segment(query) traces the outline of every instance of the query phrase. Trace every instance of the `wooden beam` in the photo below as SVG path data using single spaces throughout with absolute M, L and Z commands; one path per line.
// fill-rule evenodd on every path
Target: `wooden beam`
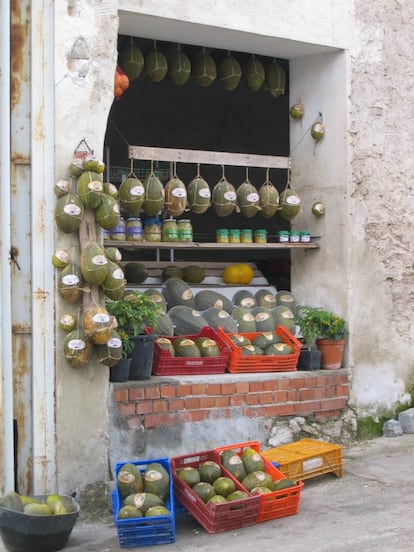
M 289 157 L 284 157 L 238 153 L 220 152 L 196 150 L 191 150 L 137 146 L 129 146 L 129 159 L 159 161 L 201 164 L 208 164 L 230 166 L 257 167 L 284 169 L 288 169 L 290 165 L 290 161 Z

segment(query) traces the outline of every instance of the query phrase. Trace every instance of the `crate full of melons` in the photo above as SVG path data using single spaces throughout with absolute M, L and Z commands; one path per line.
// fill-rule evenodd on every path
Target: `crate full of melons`
M 303 482 L 290 480 L 260 453 L 260 442 L 253 441 L 216 448 L 220 459 L 220 465 L 225 473 L 231 473 L 242 486 L 242 488 L 252 496 L 259 496 L 260 498 L 257 520 L 258 523 L 298 513 L 300 498 Z
M 230 357 L 228 367 L 228 372 L 233 373 L 270 372 L 293 371 L 297 369 L 297 365 L 301 348 L 301 343 L 284 325 L 278 325 L 275 331 L 271 332 L 258 332 L 233 334 L 224 332 L 219 328 L 218 333 L 230 347 Z
M 125 462 L 116 464 L 116 487 L 112 494 L 112 501 L 114 520 L 117 529 L 119 545 L 123 548 L 161 544 L 165 544 L 175 542 L 176 537 L 174 503 L 173 484 L 170 466 L 168 457 L 149 460 Z
M 242 487 L 241 483 L 221 466 L 218 451 L 210 450 L 171 458 L 170 462 L 174 484 L 174 492 L 177 499 L 200 524 L 208 533 L 216 533 L 254 525 L 257 520 L 260 497 L 251 495 Z
M 154 341 L 153 368 L 153 374 L 158 376 L 185 375 L 216 374 L 225 372 L 229 360 L 230 348 L 228 344 L 220 334 L 210 326 L 205 326 L 198 334 L 194 335 L 159 337 Z

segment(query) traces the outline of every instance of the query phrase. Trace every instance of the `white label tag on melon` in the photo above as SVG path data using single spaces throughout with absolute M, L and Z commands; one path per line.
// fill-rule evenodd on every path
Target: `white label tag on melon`
M 174 197 L 181 198 L 186 197 L 186 190 L 185 190 L 181 188 L 176 188 L 171 191 L 173 192 L 171 192 Z
M 246 313 L 242 316 L 242 320 L 246 322 L 250 322 L 256 319 L 252 313 Z
M 241 300 L 240 304 L 242 307 L 249 308 L 253 307 L 255 304 L 255 299 L 250 297 L 248 297 Z
M 189 300 L 193 297 L 192 291 L 190 290 L 185 290 L 182 294 L 182 298 L 184 301 Z
M 264 297 L 265 301 L 269 303 L 276 303 L 276 298 L 271 294 L 266 294 Z
M 110 318 L 110 316 L 104 313 L 98 313 L 93 316 L 92 319 L 95 323 L 105 323 L 109 322 Z
M 131 196 L 140 196 L 144 194 L 145 192 L 145 190 L 143 186 L 138 185 L 133 187 L 132 187 L 129 192 Z
M 79 278 L 77 275 L 73 274 L 69 274 L 62 277 L 62 283 L 66 285 L 71 286 L 75 285 L 79 283 Z
M 225 192 L 223 197 L 228 201 L 235 201 L 236 199 L 236 193 L 232 191 L 229 191 Z
M 201 188 L 203 189 L 199 190 L 198 195 L 203 198 L 210 198 L 211 196 L 211 192 L 209 188 Z
M 282 318 L 289 319 L 293 319 L 294 317 L 294 315 L 292 311 L 288 310 L 283 312 L 282 313 Z
M 95 192 L 102 192 L 103 190 L 103 186 L 102 182 L 98 181 L 91 181 L 93 182 L 89 182 L 87 187 L 88 187 L 89 190 Z
M 214 305 L 212 305 L 216 308 L 221 309 L 223 308 L 223 300 L 221 299 L 217 299 L 214 303 Z
M 73 339 L 69 341 L 68 346 L 69 349 L 77 351 L 77 350 L 81 350 L 85 349 L 86 345 L 85 341 L 84 341 L 80 339 Z
M 155 470 L 148 470 L 145 474 L 145 480 L 148 481 L 157 481 L 163 478 L 162 474 L 159 471 Z
M 263 312 L 262 313 L 258 313 L 255 318 L 257 322 L 267 321 L 270 317 L 269 313 Z
M 146 498 L 146 497 L 145 493 L 137 493 L 134 498 L 134 503 L 137 509 L 141 509 L 139 508 L 143 505 Z
M 70 257 L 68 252 L 64 250 L 57 250 L 55 253 L 55 257 L 59 260 L 65 262 L 67 262 L 68 261 Z
M 112 278 L 116 280 L 120 279 L 124 279 L 124 274 L 122 270 L 123 269 L 117 268 L 112 273 Z
M 67 192 L 65 191 L 69 191 L 70 187 L 70 182 L 67 180 L 60 180 L 56 182 L 56 187 L 61 190 Z
M 68 203 L 63 208 L 64 213 L 71 216 L 76 216 L 80 215 L 81 211 L 81 209 L 78 205 L 74 204 Z
M 295 195 L 291 195 L 286 198 L 285 203 L 292 205 L 298 205 L 301 203 L 301 199 L 297 196 Z
M 218 313 L 218 318 L 223 319 L 225 319 L 229 317 L 230 315 L 226 311 L 222 310 L 221 309 Z
M 249 194 L 248 194 L 246 198 L 248 202 L 250 202 L 254 203 L 259 201 L 259 195 L 257 193 L 253 192 Z
M 110 338 L 112 339 L 108 340 L 107 345 L 109 348 L 116 349 L 122 347 L 122 343 L 121 339 L 117 338 Z
M 91 260 L 92 264 L 100 266 L 106 265 L 108 262 L 107 258 L 103 255 L 95 255 Z

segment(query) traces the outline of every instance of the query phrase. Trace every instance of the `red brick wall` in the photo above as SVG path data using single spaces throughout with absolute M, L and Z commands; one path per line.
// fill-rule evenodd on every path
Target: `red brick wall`
M 239 377 L 227 374 L 220 376 L 197 376 L 193 378 L 171 378 L 167 380 L 155 377 L 145 382 L 131 382 L 115 384 L 113 392 L 121 415 L 126 419 L 130 427 L 154 428 L 161 425 L 172 425 L 185 422 L 198 422 L 224 415 L 229 418 L 238 408 L 240 417 L 255 418 L 277 418 L 291 416 L 312 416 L 319 421 L 336 417 L 347 407 L 349 395 L 349 384 L 347 371 L 344 369 L 336 371 L 299 372 L 285 374 L 247 374 Z

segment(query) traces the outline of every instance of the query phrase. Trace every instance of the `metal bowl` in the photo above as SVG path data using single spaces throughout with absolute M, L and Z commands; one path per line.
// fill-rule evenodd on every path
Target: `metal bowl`
M 6 548 L 10 552 L 53 552 L 64 548 L 67 542 L 79 515 L 79 504 L 71 497 L 64 497 L 73 501 L 75 511 L 67 514 L 55 515 L 30 515 L 0 507 L 0 535 Z M 46 499 L 47 495 L 37 495 L 35 498 L 42 500 Z

